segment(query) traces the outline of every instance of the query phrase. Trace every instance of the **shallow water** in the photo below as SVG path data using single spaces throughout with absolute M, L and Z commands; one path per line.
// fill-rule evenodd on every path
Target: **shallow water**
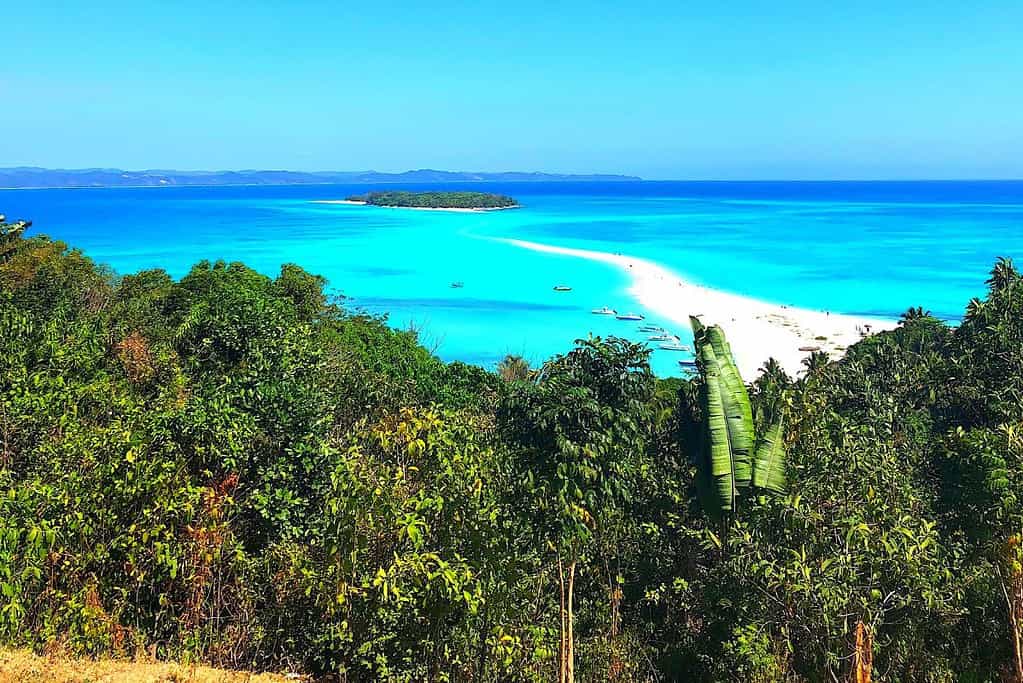
M 443 357 L 491 366 L 509 352 L 537 361 L 568 349 L 574 339 L 592 333 L 646 339 L 633 324 L 590 314 L 592 308 L 645 311 L 627 294 L 628 276 L 611 266 L 569 257 L 528 251 L 486 238 L 506 237 L 633 255 L 657 261 L 702 284 L 776 302 L 839 312 L 894 318 L 910 306 L 921 305 L 943 318 L 957 320 L 970 297 L 983 295 L 986 275 L 997 255 L 1023 257 L 1023 181 L 1000 182 L 742 183 L 729 182 L 543 183 L 406 186 L 410 189 L 475 189 L 509 194 L 522 200 L 523 209 L 477 214 L 430 212 L 309 203 L 373 189 L 365 186 L 326 186 L 0 190 L 0 213 L 34 220 L 34 230 L 66 241 L 121 273 L 159 266 L 180 277 L 200 258 L 238 260 L 272 276 L 287 261 L 323 275 L 355 305 L 375 313 L 388 312 L 394 326 L 419 328 L 423 342 Z M 659 375 L 677 374 L 678 353 L 656 350 L 652 362 Z M 571 293 L 553 292 L 556 284 L 570 284 Z M 460 290 L 449 287 L 454 280 L 466 283 Z M 688 330 L 677 330 L 688 344 Z

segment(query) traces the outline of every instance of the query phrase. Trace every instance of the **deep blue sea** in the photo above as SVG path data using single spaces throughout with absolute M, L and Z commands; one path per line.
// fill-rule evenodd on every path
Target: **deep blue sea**
M 332 288 L 350 298 L 349 305 L 388 315 L 395 327 L 416 326 L 424 343 L 443 358 L 492 366 L 507 353 L 518 353 L 536 362 L 569 348 L 573 340 L 591 333 L 646 338 L 632 326 L 589 313 L 602 305 L 645 313 L 627 294 L 628 276 L 605 264 L 529 251 L 486 238 L 505 237 L 632 255 L 656 261 L 701 284 L 784 304 L 894 319 L 909 306 L 919 305 L 950 321 L 958 320 L 969 298 L 983 295 L 986 275 L 997 255 L 1023 258 L 1023 181 L 932 182 L 645 182 L 403 185 L 401 189 L 474 189 L 513 195 L 525 208 L 477 215 L 309 203 L 382 188 L 362 186 L 183 187 L 19 190 L 0 190 L 0 214 L 34 220 L 34 230 L 65 241 L 121 274 L 158 266 L 180 277 L 199 259 L 242 261 L 271 276 L 287 261 L 327 277 Z M 658 374 L 674 374 L 676 355 L 657 351 L 652 358 Z M 570 284 L 572 292 L 554 293 L 556 284 Z

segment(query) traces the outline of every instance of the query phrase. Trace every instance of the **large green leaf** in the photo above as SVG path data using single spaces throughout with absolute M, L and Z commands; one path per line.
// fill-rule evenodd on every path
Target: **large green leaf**
M 691 318 L 697 357 L 703 378 L 702 399 L 707 438 L 704 468 L 713 487 L 717 507 L 724 512 L 734 510 L 736 497 L 740 489 L 749 487 L 753 476 L 754 424 L 748 393 L 732 357 L 730 348 L 721 329 L 716 326 L 704 326 L 697 318 Z
M 780 493 L 784 492 L 787 484 L 786 471 L 786 457 L 783 438 L 783 420 L 779 417 L 766 432 L 759 443 L 754 455 L 752 480 L 753 486 L 759 489 Z
M 720 327 L 712 326 L 706 329 L 706 336 L 715 353 L 721 380 L 722 397 L 729 434 L 736 487 L 745 488 L 749 486 L 752 478 L 752 457 L 755 431 L 751 405 L 747 389 L 737 369 L 730 348 Z
M 704 367 L 703 407 L 706 422 L 708 451 L 707 460 L 717 504 L 721 511 L 730 511 L 735 509 L 735 498 L 737 490 L 735 485 L 733 461 L 717 362 L 713 348 L 707 344 L 700 347 L 701 363 Z
M 694 340 L 697 345 L 697 351 L 699 347 L 703 340 L 703 335 L 705 327 L 698 317 L 694 316 L 690 316 L 691 327 L 694 335 Z

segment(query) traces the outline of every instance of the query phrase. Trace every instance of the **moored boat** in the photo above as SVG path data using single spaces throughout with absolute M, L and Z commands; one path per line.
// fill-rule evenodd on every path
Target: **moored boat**
M 691 351 L 690 347 L 688 346 L 676 343 L 671 344 L 660 344 L 658 348 L 662 350 L 675 351 Z
M 616 316 L 617 320 L 630 321 L 636 321 L 645 319 L 642 315 L 630 312 L 630 313 L 621 314 Z
M 566 292 L 571 291 L 571 287 L 566 285 L 558 285 L 553 287 L 553 290 L 557 292 Z
M 616 315 L 617 311 L 606 306 L 599 309 L 594 309 L 590 312 L 593 314 L 602 315 Z

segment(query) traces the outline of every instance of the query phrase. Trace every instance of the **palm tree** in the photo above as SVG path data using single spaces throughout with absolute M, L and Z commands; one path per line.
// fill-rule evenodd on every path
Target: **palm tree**
M 985 302 L 974 296 L 967 304 L 965 316 L 966 319 L 973 319 L 980 315 L 986 306 Z
M 500 377 L 506 381 L 525 381 L 531 379 L 533 374 L 528 362 L 522 357 L 518 355 L 509 354 L 497 365 L 497 371 Z
M 751 398 L 754 410 L 754 416 L 757 421 L 765 424 L 772 421 L 775 416 L 779 415 L 785 391 L 792 386 L 792 380 L 777 360 L 771 357 L 761 366 L 759 375 L 752 384 Z
M 927 311 L 918 305 L 917 307 L 910 307 L 907 311 L 902 314 L 899 324 L 902 325 L 906 325 L 915 321 L 931 317 L 931 311 Z
M 791 379 L 776 359 L 771 356 L 760 368 L 760 376 L 757 381 L 762 379 L 765 383 L 773 385 L 787 386 L 791 383 Z
M 829 355 L 823 351 L 815 351 L 801 361 L 806 369 L 805 377 L 809 378 L 818 374 L 821 370 L 829 365 L 831 361 Z
M 1011 258 L 1003 257 L 998 257 L 997 261 L 992 270 L 989 278 L 986 282 L 991 292 L 996 292 L 1001 291 L 1020 280 L 1020 275 L 1014 266 Z

